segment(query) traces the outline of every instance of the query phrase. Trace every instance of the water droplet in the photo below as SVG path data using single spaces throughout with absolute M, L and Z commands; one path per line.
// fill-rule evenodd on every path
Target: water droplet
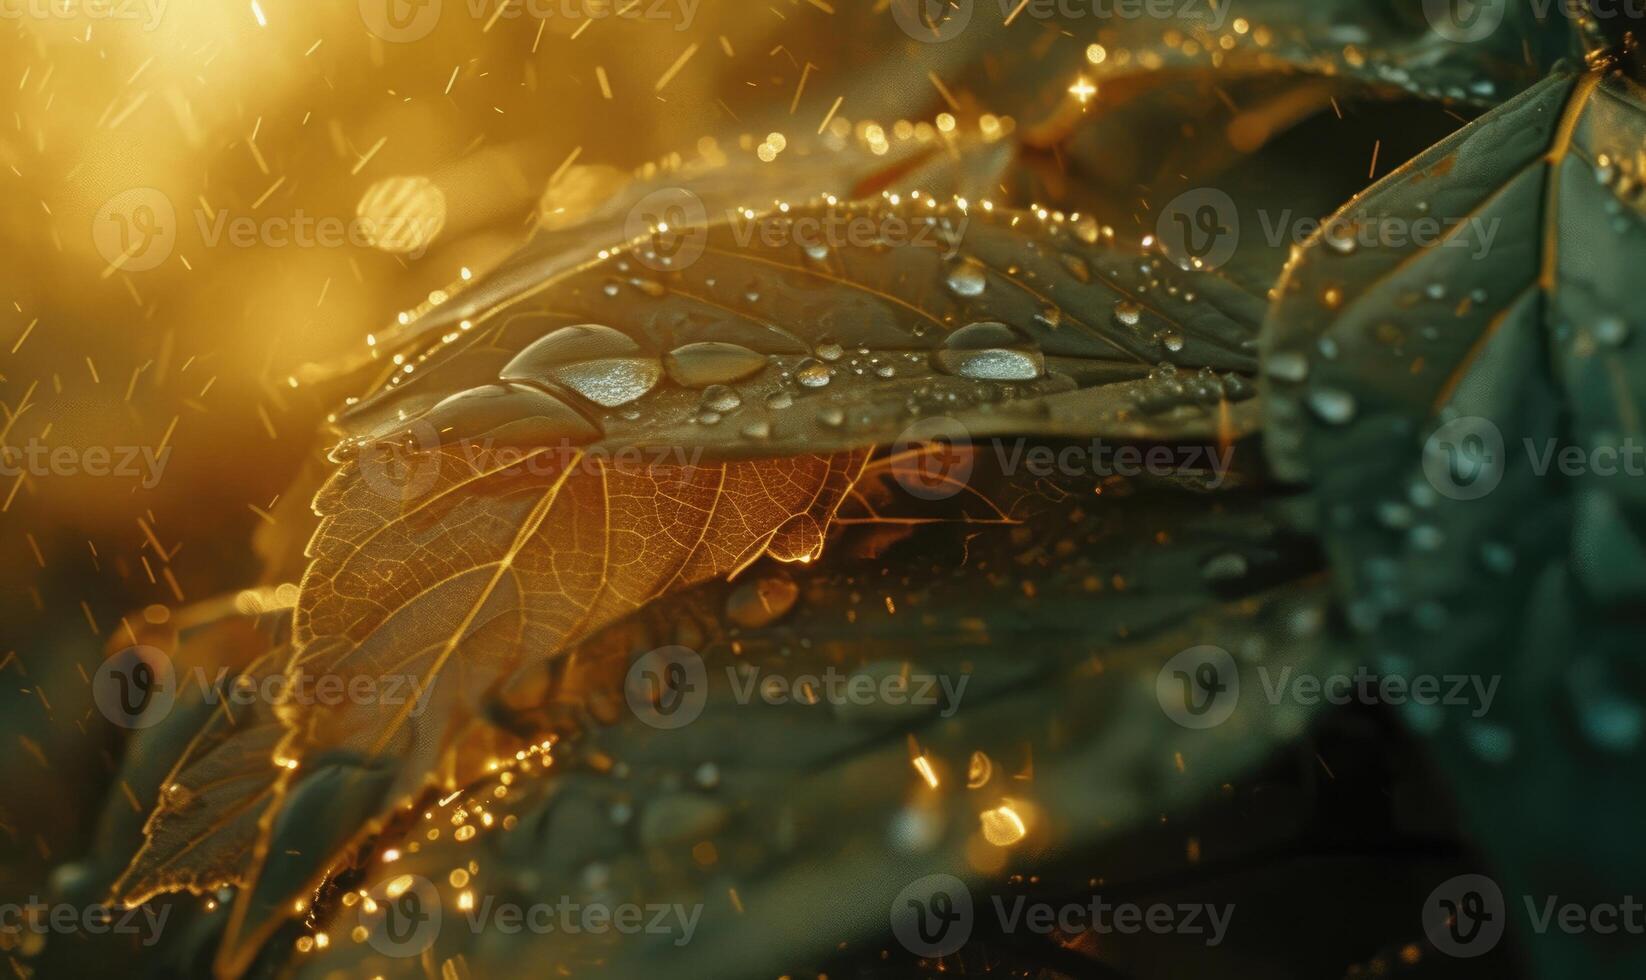
M 1444 533 L 1434 526 L 1425 524 L 1414 527 L 1408 533 L 1408 540 L 1411 547 L 1416 550 L 1431 552 L 1438 550 L 1444 543 Z
M 826 244 L 816 243 L 815 244 L 807 245 L 804 250 L 808 258 L 817 262 L 824 262 L 830 257 L 830 252 L 829 248 Z
M 750 439 L 763 441 L 769 439 L 772 434 L 772 426 L 768 420 L 758 420 L 747 425 L 740 431 L 743 436 Z
M 844 355 L 844 351 L 840 344 L 832 341 L 825 341 L 818 344 L 815 350 L 817 356 L 827 362 L 836 362 Z
M 795 378 L 802 385 L 812 388 L 820 388 L 828 385 L 832 378 L 832 372 L 830 368 L 821 362 L 811 358 L 806 358 L 800 363 L 795 372 Z
M 1329 248 L 1337 254 L 1346 256 L 1357 252 L 1358 244 L 1354 227 L 1346 221 L 1333 221 L 1327 226 L 1323 235 L 1323 239 Z
M 744 379 L 763 370 L 768 364 L 767 356 L 739 345 L 721 342 L 702 342 L 684 345 L 665 355 L 664 365 L 670 377 L 678 384 L 692 388 L 703 388 L 715 384 L 727 384 Z
M 1227 582 L 1243 579 L 1249 572 L 1249 563 L 1245 556 L 1236 552 L 1227 552 L 1212 556 L 1202 564 L 1202 575 L 1209 582 Z
M 1098 221 L 1092 216 L 1082 216 L 1073 226 L 1074 233 L 1079 240 L 1088 245 L 1096 244 L 1100 237 L 1101 231 Z
M 793 397 L 788 391 L 779 391 L 773 393 L 767 397 L 766 402 L 767 406 L 772 409 L 781 410 L 789 408 L 793 405 Z
M 838 428 L 846 422 L 846 412 L 838 406 L 828 406 L 818 412 L 818 420 L 821 424 L 833 428 Z
M 742 406 L 742 400 L 736 391 L 729 387 L 722 385 L 712 385 L 703 392 L 702 407 L 712 412 L 723 413 L 730 412 Z
M 1064 254 L 1061 258 L 1064 266 L 1075 279 L 1082 283 L 1089 283 L 1091 279 L 1091 273 L 1089 265 L 1082 257 L 1071 254 Z
M 1388 347 L 1401 347 L 1405 342 L 1406 338 L 1404 329 L 1398 324 L 1388 321 L 1381 321 L 1373 330 L 1373 337 L 1379 343 Z
M 767 626 L 786 615 L 794 606 L 799 597 L 799 587 L 788 574 L 773 574 L 745 583 L 732 590 L 727 599 L 726 615 L 732 622 L 747 629 L 755 629 Z
M 604 407 L 613 408 L 633 402 L 651 390 L 662 377 L 662 368 L 659 362 L 650 358 L 611 358 L 583 362 L 558 368 L 553 375 L 555 379 L 589 400 Z
M 564 439 L 582 440 L 598 436 L 598 431 L 582 415 L 548 392 L 535 387 L 517 384 L 483 386 L 456 393 L 435 405 L 418 421 L 440 433 L 441 440 L 448 443 L 490 434 L 502 441 L 524 445 L 537 444 L 549 445 Z M 415 430 L 407 428 L 406 435 L 415 435 Z
M 1513 733 L 1504 726 L 1480 721 L 1466 724 L 1464 731 L 1466 741 L 1471 749 L 1481 758 L 1488 763 L 1499 764 L 1506 762 L 1513 757 L 1515 750 L 1515 741 Z
M 1143 310 L 1139 304 L 1129 299 L 1116 300 L 1112 311 L 1115 322 L 1123 326 L 1134 327 L 1138 326 L 1141 321 Z
M 985 321 L 968 325 L 950 334 L 945 340 L 944 346 L 934 354 L 936 366 L 945 373 L 978 380 L 1007 381 L 1036 380 L 1045 374 L 1044 356 L 1039 350 L 1004 323 Z
M 1606 346 L 1615 348 L 1623 346 L 1629 338 L 1630 334 L 1629 326 L 1621 317 L 1613 316 L 1606 316 L 1596 323 L 1592 330 L 1595 339 L 1600 343 Z
M 559 328 L 537 339 L 525 347 L 498 373 L 502 381 L 543 381 L 552 378 L 555 368 L 583 361 L 631 356 L 640 353 L 639 345 L 626 334 L 607 326 L 595 324 L 583 324 Z
M 1512 549 L 1499 542 L 1487 542 L 1482 546 L 1480 551 L 1482 562 L 1487 569 L 1498 575 L 1506 575 L 1512 572 L 1516 565 L 1516 556 Z
M 1308 403 L 1310 408 L 1318 418 L 1331 425 L 1344 425 L 1353 420 L 1357 410 L 1357 404 L 1352 394 L 1339 389 L 1329 388 L 1320 388 L 1311 392 L 1308 397 Z
M 1181 331 L 1175 328 L 1167 328 L 1157 335 L 1162 345 L 1171 352 L 1181 352 L 1185 345 L 1185 338 Z
M 1265 365 L 1266 373 L 1271 377 L 1285 382 L 1299 383 L 1307 379 L 1309 372 L 1308 360 L 1301 353 L 1294 351 L 1283 351 L 1274 354 Z
M 985 268 L 975 260 L 967 258 L 960 261 L 951 268 L 946 277 L 946 284 L 955 295 L 963 297 L 975 297 L 981 295 L 986 289 L 987 281 Z

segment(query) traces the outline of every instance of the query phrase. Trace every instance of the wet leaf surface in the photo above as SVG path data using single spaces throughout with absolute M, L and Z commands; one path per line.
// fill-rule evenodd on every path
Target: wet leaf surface
M 1646 237 L 1637 187 L 1646 114 L 1640 86 L 1618 74 L 1556 75 L 1423 155 L 1343 211 L 1351 229 L 1406 226 L 1429 217 L 1446 221 L 1447 237 L 1423 249 L 1327 231 L 1290 272 L 1270 313 L 1265 355 L 1269 453 L 1276 470 L 1315 487 L 1310 521 L 1327 543 L 1348 620 L 1361 635 L 1367 658 L 1389 671 L 1412 667 L 1501 680 L 1498 708 L 1484 720 L 1413 708 L 1406 720 L 1429 740 L 1512 889 L 1601 901 L 1639 876 L 1639 864 L 1608 850 L 1638 795 L 1626 775 L 1639 753 L 1643 694 L 1632 650 L 1646 578 L 1639 476 L 1628 475 L 1629 446 L 1641 446 L 1641 351 L 1628 316 Z M 1537 944 L 1538 962 L 1553 974 L 1617 969 L 1629 956 L 1600 938 L 1562 935 Z
M 738 628 L 727 615 L 741 601 L 735 584 L 711 584 L 668 600 L 572 651 L 566 669 L 607 679 L 579 689 L 590 722 L 546 754 L 532 747 L 502 775 L 454 795 L 415 825 L 418 850 L 372 868 L 356 887 L 373 894 L 408 873 L 428 880 L 444 905 L 430 957 L 485 972 L 507 963 L 543 969 L 598 964 L 611 975 L 769 975 L 799 968 L 838 947 L 882 943 L 897 892 L 928 873 L 965 877 L 978 896 L 1053 856 L 1090 846 L 1161 812 L 1177 812 L 1217 783 L 1236 778 L 1305 726 L 1308 712 L 1244 697 L 1230 722 L 1198 732 L 1169 721 L 1156 692 L 1156 676 L 1176 652 L 1203 642 L 1226 645 L 1252 664 L 1327 666 L 1317 584 L 1304 584 L 1315 564 L 1307 542 L 1278 533 L 1252 495 L 1205 496 L 1115 483 L 1113 499 L 1081 500 L 1044 485 L 1006 505 L 1017 525 L 976 528 L 961 541 L 939 529 L 865 558 L 793 570 L 798 601 L 762 625 Z M 476 917 L 546 894 L 577 902 L 702 903 L 694 941 L 680 946 L 660 936 L 502 935 L 470 927 Z M 655 729 L 627 686 L 653 649 L 685 644 L 701 659 L 704 686 L 687 724 Z M 860 679 L 931 675 L 959 694 L 925 706 L 853 702 L 822 682 L 829 673 Z M 317 976 L 342 965 L 400 975 L 418 966 L 375 945 L 367 939 L 339 944 L 304 966 Z M 982 820 L 1003 805 L 1022 812 L 1028 836 L 1007 848 L 984 842 Z M 796 679 L 795 697 L 775 703 L 745 692 L 772 679 Z M 1205 574 L 1207 563 L 1239 554 L 1247 572 L 1229 580 Z M 359 915 L 343 906 L 330 931 L 348 933 Z M 982 480 L 991 497 L 1009 487 Z

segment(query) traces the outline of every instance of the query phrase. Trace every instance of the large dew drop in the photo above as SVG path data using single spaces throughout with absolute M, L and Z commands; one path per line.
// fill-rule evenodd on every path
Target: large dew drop
M 805 358 L 798 367 L 795 373 L 795 378 L 802 385 L 812 388 L 826 387 L 832 379 L 832 371 L 828 366 L 812 358 Z
M 505 381 L 542 381 L 552 378 L 554 369 L 577 362 L 637 355 L 641 349 L 628 335 L 609 327 L 593 324 L 582 324 L 554 330 L 528 345 L 504 367 L 499 377 Z
M 407 431 L 413 434 L 432 428 L 444 444 L 487 436 L 508 444 L 541 445 L 567 440 L 584 441 L 599 436 L 597 429 L 579 413 L 548 392 L 527 385 L 504 384 L 483 386 L 456 393 L 441 401 Z
M 665 354 L 664 365 L 671 379 L 683 386 L 691 388 L 704 388 L 714 384 L 727 384 L 742 380 L 764 369 L 768 362 L 767 356 L 739 345 L 721 342 L 699 342 L 685 345 Z
M 969 259 L 963 259 L 952 267 L 946 277 L 946 283 L 951 292 L 960 297 L 975 297 L 981 295 L 986 289 L 986 270 L 978 261 Z
M 1044 357 L 1040 350 L 1003 323 L 986 321 L 971 324 L 956 331 L 946 338 L 944 346 L 934 354 L 935 366 L 945 373 L 978 380 L 1009 381 L 1025 381 L 1039 379 L 1045 372 Z
M 1353 395 L 1340 389 L 1328 388 L 1319 388 L 1308 395 L 1308 405 L 1315 415 L 1325 422 L 1332 425 L 1344 425 L 1353 420 L 1357 410 L 1357 405 Z
M 714 385 L 704 390 L 701 406 L 705 410 L 721 414 L 733 411 L 742 406 L 742 400 L 736 391 L 729 387 L 722 385 Z
M 662 375 L 662 366 L 655 359 L 630 357 L 593 360 L 558 368 L 553 373 L 554 379 L 591 401 L 607 408 L 615 408 L 635 401 L 655 387 Z
M 560 328 L 536 340 L 520 352 L 500 373 L 501 380 L 542 384 L 557 381 L 598 405 L 610 408 L 630 403 L 650 391 L 662 377 L 662 366 L 654 358 L 643 356 L 637 343 L 627 335 L 610 327 L 594 324 L 584 324 Z

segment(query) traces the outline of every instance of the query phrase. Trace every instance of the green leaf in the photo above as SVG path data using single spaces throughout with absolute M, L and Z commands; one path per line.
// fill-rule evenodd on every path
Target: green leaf
M 1365 86 L 1402 90 L 1421 97 L 1480 105 L 1494 105 L 1540 79 L 1559 59 L 1580 53 L 1572 20 L 1553 10 L 1541 20 L 1537 3 L 1486 4 L 1482 28 L 1499 12 L 1503 21 L 1480 37 L 1472 20 L 1453 26 L 1449 19 L 1431 21 L 1421 0 L 1192 0 L 1174 4 L 1173 16 L 1021 18 L 1016 25 L 1026 36 L 986 64 L 993 91 L 1008 93 L 1006 108 L 1032 130 L 1071 130 L 1085 104 L 1071 89 L 1078 74 L 1098 85 L 1097 100 L 1125 100 L 1170 74 L 1210 70 L 1226 80 L 1245 75 L 1305 74 L 1342 77 Z M 1037 27 L 1046 43 L 1035 40 Z
M 1643 801 L 1635 779 L 1646 716 L 1646 680 L 1638 666 L 1638 611 L 1646 594 L 1646 485 L 1623 462 L 1646 446 L 1641 424 L 1646 375 L 1636 293 L 1646 245 L 1638 152 L 1646 133 L 1646 92 L 1619 73 L 1557 74 L 1411 162 L 1342 212 L 1341 230 L 1322 233 L 1286 277 L 1266 325 L 1265 355 L 1268 452 L 1277 471 L 1308 483 L 1348 619 L 1363 636 L 1365 655 L 1385 671 L 1468 675 L 1502 681 L 1493 708 L 1480 717 L 1452 708 L 1410 708 L 1406 720 L 1429 738 L 1502 878 L 1512 907 L 1520 894 L 1582 902 L 1616 901 L 1641 876 L 1641 862 L 1614 849 Z M 1641 963 L 1599 937 L 1548 933 L 1527 940 L 1549 975 L 1633 975 Z M 1460 224 L 1427 248 L 1378 235 L 1429 219 Z
M 1060 478 L 1009 504 L 1015 527 L 932 528 L 887 551 L 795 569 L 751 568 L 756 580 L 793 577 L 789 600 L 741 627 L 748 585 L 716 582 L 667 599 L 571 651 L 567 661 L 611 681 L 578 697 L 607 722 L 559 745 L 550 767 L 538 751 L 450 797 L 406 831 L 422 848 L 368 868 L 360 887 L 375 894 L 406 874 L 431 882 L 444 906 L 431 950 L 397 958 L 369 940 L 338 943 L 306 964 L 317 976 L 334 969 L 399 976 L 423 962 L 463 964 L 478 975 L 501 969 L 599 968 L 608 976 L 806 974 L 837 950 L 888 945 L 888 913 L 899 890 L 927 873 L 959 874 L 980 897 L 1006 879 L 1168 816 L 1174 820 L 1219 785 L 1236 779 L 1305 727 L 1308 709 L 1268 705 L 1254 667 L 1330 670 L 1342 663 L 1323 643 L 1312 548 L 1277 532 L 1255 497 L 1236 493 L 1213 498 L 1120 481 L 1095 500 L 1080 480 Z M 502 903 L 532 904 L 562 894 L 572 902 L 703 904 L 695 937 L 502 933 L 470 924 Z M 1161 709 L 1156 678 L 1175 653 L 1205 642 L 1241 652 L 1243 693 L 1230 721 L 1207 731 L 1180 727 Z M 828 673 L 871 678 L 927 674 L 965 685 L 956 699 L 931 706 L 841 701 L 771 703 L 736 693 L 750 679 L 823 677 Z M 689 643 L 705 664 L 702 714 L 682 727 L 653 729 L 625 699 L 624 678 L 650 649 Z M 1005 850 L 980 839 L 981 813 L 1012 804 L 1028 822 L 1025 840 Z M 357 912 L 340 907 L 326 928 L 340 937 L 357 925 Z M 1224 579 L 1203 569 L 1237 555 L 1246 574 Z M 977 486 L 1005 503 L 1008 486 L 983 479 Z M 930 787 L 911 758 L 925 759 L 938 786 Z M 454 885 L 452 868 L 479 868 Z
M 454 283 L 445 301 L 425 303 L 375 335 L 371 355 L 310 372 L 304 380 L 316 381 L 360 369 L 372 360 L 430 340 L 577 269 L 600 249 L 618 250 L 662 220 L 699 228 L 743 209 L 769 210 L 781 203 L 802 202 L 825 196 L 849 200 L 872 196 L 887 188 L 940 196 L 989 197 L 1017 148 L 999 129 L 983 131 L 974 124 L 962 132 L 941 133 L 930 122 L 904 129 L 861 121 L 854 127 L 842 116 L 824 134 L 784 143 L 783 149 L 767 160 L 767 137 L 744 134 L 719 142 L 711 139 L 692 157 L 673 156 L 626 174 L 607 166 L 578 165 L 555 177 L 543 194 L 538 226 L 529 240 L 503 263 L 477 281 Z
M 500 371 L 529 345 L 564 326 L 609 324 L 629 340 L 596 331 L 610 351 L 574 359 L 627 372 L 635 397 L 620 403 L 589 400 L 586 372 L 568 363 L 533 378 L 588 417 L 601 447 L 686 445 L 736 457 L 842 450 L 890 442 L 921 415 L 944 413 L 980 433 L 1026 430 L 1148 439 L 1218 432 L 1225 400 L 1234 403 L 1236 432 L 1250 431 L 1251 418 L 1240 418 L 1241 374 L 1251 371 L 1262 300 L 1216 275 L 1181 271 L 1160 258 L 1108 244 L 1114 233 L 1091 220 L 944 204 L 922 197 L 896 203 L 884 198 L 855 204 L 810 204 L 778 211 L 736 214 L 678 234 L 656 235 L 541 286 L 404 356 L 409 368 L 344 412 L 339 422 L 358 439 L 386 439 L 421 417 L 454 439 L 486 434 L 482 418 L 456 425 L 434 404 L 475 385 L 496 385 Z M 751 371 L 719 379 L 735 385 L 739 403 L 705 420 L 705 387 L 716 375 L 679 370 L 704 343 L 734 344 L 754 359 Z M 673 249 L 696 258 L 683 264 L 668 256 Z M 665 380 L 660 365 L 690 383 Z M 1205 368 L 1221 377 L 1183 378 Z
M 1229 439 L 1249 430 L 1256 299 L 1212 275 L 1179 272 L 1159 260 L 1106 248 L 1096 223 L 888 199 L 872 205 L 818 205 L 718 223 L 676 243 L 657 237 L 578 269 L 476 319 L 406 359 L 409 369 L 342 418 L 357 434 L 338 451 L 344 465 L 315 501 L 322 518 L 295 618 L 292 678 L 413 676 L 417 704 L 348 704 L 291 711 L 282 755 L 302 762 L 276 789 L 301 795 L 313 766 L 344 761 L 389 776 L 348 781 L 352 819 L 318 848 L 262 845 L 259 854 L 281 857 L 277 880 L 262 871 L 236 911 L 222 962 L 236 969 L 276 924 L 268 916 L 319 883 L 328 865 L 431 785 L 463 785 L 450 767 L 479 722 L 478 700 L 525 662 L 551 658 L 591 632 L 655 599 L 705 580 L 733 576 L 764 554 L 785 561 L 815 560 L 872 447 L 923 441 L 908 426 L 936 416 L 979 435 L 1008 432 L 1158 439 Z M 377 452 L 407 436 L 419 441 L 404 471 L 384 468 Z M 623 450 L 671 451 L 625 463 Z M 279 811 L 267 827 L 301 826 Z

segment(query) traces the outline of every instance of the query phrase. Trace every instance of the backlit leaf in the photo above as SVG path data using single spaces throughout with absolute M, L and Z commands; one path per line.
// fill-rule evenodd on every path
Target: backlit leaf
M 931 205 L 820 206 L 776 214 L 766 232 L 729 222 L 703 230 L 701 259 L 671 269 L 648 240 L 480 318 L 406 361 L 413 369 L 343 416 L 358 433 L 338 451 L 345 465 L 316 499 L 322 518 L 296 616 L 292 676 L 409 677 L 417 700 L 296 712 L 281 754 L 305 762 L 282 783 L 302 795 L 311 759 L 328 766 L 363 819 L 314 848 L 265 845 L 282 859 L 278 888 L 263 874 L 238 907 L 224 955 L 232 968 L 263 939 L 293 895 L 316 883 L 338 849 L 374 831 L 391 811 L 441 780 L 456 786 L 475 774 L 453 761 L 492 689 L 529 658 L 549 658 L 597 628 L 681 587 L 733 575 L 761 556 L 807 562 L 820 556 L 831 520 L 874 446 L 893 444 L 913 421 L 940 415 L 977 433 L 1030 432 L 1149 438 L 1230 438 L 1250 428 L 1248 371 L 1258 301 L 1226 282 L 1106 248 L 1094 223 L 1016 214 L 977 214 Z M 797 230 L 805 220 L 875 228 L 873 240 L 842 240 L 818 254 Z M 406 437 L 418 442 L 402 469 L 386 468 L 380 453 Z
M 605 975 L 799 975 L 839 947 L 881 947 L 893 896 L 926 873 L 953 873 L 982 888 L 999 887 L 1004 876 L 1127 834 L 1167 814 L 1188 833 L 1190 808 L 1213 786 L 1232 781 L 1302 727 L 1307 713 L 1265 704 L 1255 675 L 1229 723 L 1195 732 L 1169 721 L 1157 698 L 1156 677 L 1176 652 L 1202 642 L 1245 650 L 1270 668 L 1329 669 L 1337 654 L 1322 645 L 1319 586 L 1306 583 L 1314 560 L 1308 544 L 1278 534 L 1253 497 L 1229 494 L 1211 515 L 1202 496 L 1139 486 L 1136 496 L 1038 498 L 1011 508 L 1022 525 L 981 529 L 962 542 L 940 528 L 877 557 L 794 569 L 799 599 L 768 622 L 739 629 L 726 615 L 742 601 L 736 585 L 712 584 L 665 601 L 609 637 L 572 653 L 609 663 L 616 684 L 649 647 L 689 643 L 700 651 L 706 668 L 702 715 L 681 727 L 657 730 L 642 722 L 617 689 L 615 719 L 554 749 L 552 769 L 537 750 L 510 766 L 506 797 L 485 781 L 447 799 L 410 832 L 441 831 L 436 842 L 371 869 L 361 887 L 373 890 L 406 873 L 432 882 L 444 906 L 429 955 L 438 963 L 460 956 L 471 970 L 599 966 Z M 704 909 L 691 944 L 667 936 L 476 934 L 469 923 L 509 902 L 529 905 L 547 893 L 579 902 L 679 903 Z M 822 678 L 831 670 L 843 676 L 928 676 L 967 681 L 954 702 L 928 706 L 837 702 L 838 692 L 776 703 L 737 695 L 737 684 L 760 678 Z M 337 968 L 402 977 L 417 959 L 389 956 L 370 941 L 342 944 L 304 965 L 318 975 Z M 1011 799 L 1026 817 L 1028 837 L 1008 853 L 978 841 L 979 814 Z M 1210 558 L 1237 554 L 1249 573 L 1219 582 L 1200 571 Z M 341 908 L 329 929 L 346 933 L 359 916 Z M 985 853 L 1005 859 L 1000 867 L 977 868 Z M 1063 541 L 1080 542 L 1079 552 L 1061 559 Z M 1054 482 L 1072 493 L 1081 480 Z

